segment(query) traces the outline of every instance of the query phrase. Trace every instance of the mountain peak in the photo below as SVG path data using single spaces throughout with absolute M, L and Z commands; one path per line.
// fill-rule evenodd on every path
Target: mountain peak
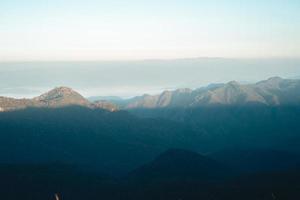
M 56 87 L 48 92 L 46 93 L 50 93 L 50 92 L 54 93 L 69 94 L 74 93 L 78 93 L 71 88 L 64 86 L 58 86 L 60 87 Z
M 239 86 L 240 84 L 236 81 L 231 81 L 226 84 L 228 85 L 235 86 Z
M 266 80 L 265 82 L 269 84 L 278 84 L 284 80 L 285 79 L 283 79 L 280 77 L 275 76 L 277 77 L 272 77 Z
M 60 87 L 56 87 L 53 89 L 64 91 L 73 91 L 73 89 L 69 87 L 63 86 L 58 86 Z
M 61 86 L 53 89 L 33 99 L 33 100 L 41 102 L 46 104 L 49 106 L 57 107 L 69 105 L 87 105 L 90 103 L 85 98 L 78 93 L 72 89 L 68 87 Z
M 263 81 L 258 82 L 256 85 L 262 87 L 273 89 L 278 89 L 280 88 L 280 84 L 285 80 L 280 77 L 272 77 L 268 79 Z

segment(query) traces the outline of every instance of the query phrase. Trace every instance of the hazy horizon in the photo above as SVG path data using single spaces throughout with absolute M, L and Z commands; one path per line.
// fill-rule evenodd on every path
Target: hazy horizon
M 120 61 L 60 62 L 18 62 L 0 63 L 0 96 L 23 97 L 34 97 L 55 87 L 60 86 L 65 86 L 70 87 L 79 92 L 86 97 L 95 96 L 119 96 L 125 98 L 146 94 L 156 94 L 166 90 L 173 90 L 179 88 L 197 88 L 205 86 L 211 83 L 225 83 L 234 80 L 243 83 L 252 83 L 272 77 L 277 76 L 284 78 L 295 78 L 300 77 L 300 59 L 235 59 L 213 58 L 195 58 L 193 59 L 149 60 L 139 61 Z

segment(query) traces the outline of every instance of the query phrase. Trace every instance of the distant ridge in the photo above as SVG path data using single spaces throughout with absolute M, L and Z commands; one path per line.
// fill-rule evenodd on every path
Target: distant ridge
M 192 107 L 212 105 L 242 105 L 257 104 L 273 106 L 278 105 L 300 105 L 300 80 L 294 79 L 283 79 L 279 77 L 273 77 L 266 80 L 258 82 L 254 84 L 241 84 L 235 81 L 231 81 L 225 84 L 210 84 L 209 86 L 193 90 L 189 89 L 178 89 L 174 91 L 165 91 L 157 95 L 144 95 L 130 99 L 124 107 L 125 109 L 146 108 L 184 107 Z
M 91 102 L 75 91 L 67 87 L 58 87 L 37 97 L 30 99 L 17 99 L 5 97 L 0 97 L 0 111 L 4 111 L 20 109 L 31 107 L 60 107 L 74 105 L 78 105 L 91 108 L 99 108 L 114 111 L 120 109 L 130 109 L 145 108 L 149 109 L 156 108 L 182 107 L 180 108 L 192 107 L 218 105 L 250 105 L 250 104 L 271 106 L 282 105 L 300 105 L 300 79 L 283 79 L 279 77 L 271 77 L 271 78 L 252 84 L 241 84 L 235 81 L 231 81 L 224 84 L 211 84 L 206 87 L 199 88 L 194 90 L 187 88 L 182 88 L 172 91 L 165 91 L 157 95 L 147 95 L 139 96 L 129 99 L 123 99 L 116 97 L 93 97 Z

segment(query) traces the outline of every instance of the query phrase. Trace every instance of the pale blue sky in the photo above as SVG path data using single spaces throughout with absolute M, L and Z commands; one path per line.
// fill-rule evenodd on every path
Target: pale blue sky
M 261 58 L 276 57 L 300 57 L 300 0 L 256 0 L 251 1 L 241 0 L 155 0 L 116 0 L 112 1 L 96 0 L 87 0 L 83 1 L 75 0 L 0 0 L 0 61 L 47 60 L 45 61 L 62 60 L 108 60 L 199 57 Z

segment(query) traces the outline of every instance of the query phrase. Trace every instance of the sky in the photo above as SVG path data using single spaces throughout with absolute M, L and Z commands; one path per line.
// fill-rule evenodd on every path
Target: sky
M 300 0 L 294 0 L 189 0 L 105 0 L 25 0 L 0 0 L 0 62 L 29 61 L 87 61 L 110 60 L 166 59 L 204 57 L 241 58 L 300 58 Z
M 73 88 L 85 96 L 114 96 L 129 97 L 146 93 L 153 94 L 166 90 L 186 87 L 197 88 L 213 83 L 224 83 L 234 80 L 244 83 L 251 83 L 275 76 L 286 78 L 300 78 L 300 0 L 155 0 L 29 0 L 0 0 L 0 96 L 23 97 L 32 97 L 58 86 L 65 86 Z

